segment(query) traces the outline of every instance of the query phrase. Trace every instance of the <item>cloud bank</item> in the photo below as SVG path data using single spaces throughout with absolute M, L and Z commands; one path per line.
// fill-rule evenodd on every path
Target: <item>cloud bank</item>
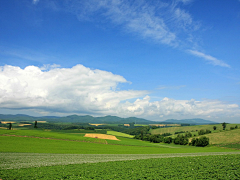
M 28 66 L 23 69 L 19 67 L 6 65 L 0 68 L 0 108 L 11 110 L 32 110 L 39 114 L 44 113 L 50 115 L 54 113 L 78 114 L 103 115 L 115 115 L 123 117 L 128 117 L 133 116 L 156 120 L 171 118 L 201 117 L 209 119 L 221 117 L 240 117 L 240 110 L 238 104 L 229 104 L 216 100 L 211 100 L 197 101 L 193 99 L 189 100 L 178 100 L 167 98 L 152 102 L 150 97 L 147 91 L 127 90 L 117 90 L 118 83 L 129 83 L 124 77 L 109 72 L 96 69 L 93 70 L 82 65 L 77 65 L 71 68 L 60 68 L 56 65 L 52 66 L 48 65 L 41 68 L 34 66 Z

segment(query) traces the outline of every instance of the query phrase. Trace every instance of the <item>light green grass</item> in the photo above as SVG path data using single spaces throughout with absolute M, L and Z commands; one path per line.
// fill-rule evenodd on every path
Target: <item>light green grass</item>
M 84 137 L 85 133 L 81 133 L 81 131 L 76 131 L 72 130 L 68 131 L 63 130 L 61 131 L 53 131 L 35 130 L 0 130 L 0 135 L 25 136 L 35 138 L 46 138 L 57 139 L 66 140 L 81 141 L 99 143 L 106 143 L 106 141 L 101 139 L 92 138 L 86 137 Z
M 18 152 L 41 153 L 51 153 L 74 154 L 150 154 L 173 153 L 183 153 L 206 152 L 226 152 L 237 151 L 235 150 L 228 149 L 224 149 L 217 147 L 207 147 L 203 148 L 199 147 L 179 148 L 156 147 L 138 146 L 117 145 L 105 144 L 91 143 L 72 141 L 61 140 L 45 139 L 32 138 L 20 137 L 4 136 L 0 136 L 0 152 Z
M 128 134 L 115 131 L 107 131 L 107 134 L 111 135 L 125 137 L 132 138 L 135 136 L 131 135 Z
M 148 126 L 150 125 L 142 124 L 134 124 L 134 126 Z

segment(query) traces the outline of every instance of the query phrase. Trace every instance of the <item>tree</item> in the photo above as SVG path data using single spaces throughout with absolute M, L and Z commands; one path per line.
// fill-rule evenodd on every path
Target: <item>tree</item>
M 191 143 L 189 143 L 189 145 L 196 146 L 196 145 L 198 138 L 197 139 L 193 138 L 191 141 Z
M 207 129 L 206 130 L 205 134 L 207 134 L 211 133 L 211 131 Z
M 205 130 L 201 129 L 202 130 L 198 131 L 198 135 L 204 135 L 205 134 Z
M 170 137 L 165 137 L 164 139 L 164 143 L 168 143 L 168 144 L 172 143 L 172 138 Z
M 143 129 L 141 132 L 141 140 L 143 140 Z
M 238 129 L 238 126 L 236 124 L 235 129 Z
M 35 128 L 37 128 L 37 121 L 35 121 L 34 129 Z
M 134 128 L 134 124 L 136 123 L 133 122 L 128 124 L 131 126 L 129 127 Z
M 9 123 L 9 130 L 13 129 L 12 128 L 12 123 Z
M 153 129 L 157 129 L 159 127 L 155 126 L 150 127 Z
M 197 146 L 203 147 L 208 145 L 209 143 L 209 138 L 205 137 L 207 136 L 203 136 L 198 139 L 197 140 L 195 143 L 196 147 Z
M 216 130 L 218 128 L 215 126 L 213 126 L 213 130 Z
M 226 127 L 226 123 L 224 121 L 222 124 L 223 128 L 224 131 Z

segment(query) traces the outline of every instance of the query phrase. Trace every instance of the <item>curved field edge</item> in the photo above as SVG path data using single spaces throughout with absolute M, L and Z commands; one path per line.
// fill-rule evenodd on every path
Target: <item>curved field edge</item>
M 193 157 L 184 157 L 164 158 L 140 159 L 129 161 L 117 161 L 93 163 L 74 164 L 66 165 L 47 166 L 17 169 L 0 169 L 0 178 L 3 179 L 64 179 L 240 179 L 240 173 L 239 169 L 240 165 L 240 154 L 225 154 L 223 155 L 195 156 Z
M 115 131 L 107 131 L 107 134 L 117 136 L 123 137 L 132 138 L 135 136 L 124 133 Z
M 186 157 L 204 156 L 223 155 L 227 155 L 236 154 L 240 155 L 240 151 L 238 152 L 214 152 L 208 153 L 210 152 L 204 153 L 180 153 L 158 154 L 123 154 L 119 155 L 113 154 L 62 154 L 37 153 L 0 153 L 0 168 L 5 169 L 14 169 L 45 166 L 62 165 L 75 164 L 92 163 L 105 162 L 114 161 L 133 160 L 142 159 L 163 158 Z

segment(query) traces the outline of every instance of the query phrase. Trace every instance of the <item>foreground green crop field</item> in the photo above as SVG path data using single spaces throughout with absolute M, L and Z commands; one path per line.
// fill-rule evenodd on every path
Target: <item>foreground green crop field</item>
M 94 163 L 74 164 L 69 165 L 43 166 L 39 167 L 15 169 L 5 169 L 1 166 L 0 173 L 0 178 L 9 180 L 16 179 L 21 179 L 25 180 L 32 179 L 240 179 L 240 154 L 225 155 L 194 156 L 194 157 L 175 157 L 148 159 L 125 161 L 114 161 Z M 19 162 L 13 159 L 11 164 L 18 164 Z M 1 159 L 2 163 L 9 163 L 7 160 Z M 97 159 L 97 157 L 93 157 L 91 158 Z

